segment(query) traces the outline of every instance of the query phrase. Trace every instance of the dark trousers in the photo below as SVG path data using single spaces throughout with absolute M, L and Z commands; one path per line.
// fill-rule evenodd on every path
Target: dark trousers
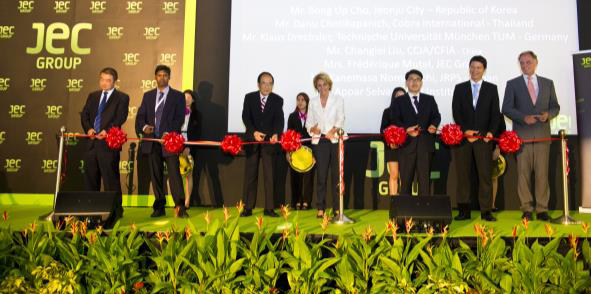
M 155 143 L 152 147 L 151 152 L 149 155 L 151 181 L 155 196 L 155 200 L 153 206 L 154 210 L 163 209 L 166 203 L 166 197 L 164 190 L 165 180 L 163 174 L 164 168 L 163 163 L 166 163 L 171 192 L 176 206 L 184 207 L 184 195 L 183 182 L 180 173 L 180 168 L 178 155 L 167 156 L 163 156 L 162 151 L 162 145 Z
M 473 143 L 466 142 L 452 149 L 459 181 L 457 188 L 457 203 L 462 209 L 469 210 L 471 197 L 470 198 L 471 185 L 476 183 L 470 182 L 471 169 L 474 162 L 478 176 L 478 196 L 480 208 L 483 213 L 492 209 L 492 142 L 485 143 L 483 140 L 478 140 Z
M 430 195 L 430 165 L 432 156 L 432 152 L 423 152 L 419 153 L 415 151 L 409 152 L 411 153 L 405 152 L 401 153 L 399 163 L 401 183 L 401 189 L 400 194 L 412 195 L 412 184 L 416 170 L 418 182 L 418 195 Z
M 298 203 L 307 203 L 309 206 L 313 193 L 313 182 L 314 168 L 309 171 L 305 173 L 300 173 L 291 168 L 291 180 L 292 202 L 292 208 Z
M 265 202 L 264 206 L 266 210 L 270 210 L 274 209 L 273 178 L 273 161 L 275 157 L 275 145 L 269 146 L 250 146 L 247 148 L 253 148 L 246 152 L 245 173 L 243 190 L 245 197 L 245 209 L 252 210 L 256 205 L 259 169 L 259 160 L 262 159 L 264 180 Z
M 85 155 L 85 163 L 84 167 L 85 171 L 85 182 L 86 186 L 89 191 L 100 191 L 101 187 L 101 177 L 103 181 L 105 191 L 117 191 L 117 197 L 115 200 L 115 204 L 117 209 L 117 213 L 122 213 L 122 192 L 121 188 L 119 167 L 120 157 L 120 152 L 99 151 L 92 147 Z
M 317 210 L 326 210 L 326 201 L 328 176 L 329 168 L 330 168 L 333 202 L 333 211 L 336 212 L 339 210 L 339 192 L 338 188 L 339 170 L 338 144 L 332 144 L 330 141 L 322 140 L 313 148 L 314 156 L 317 162 Z

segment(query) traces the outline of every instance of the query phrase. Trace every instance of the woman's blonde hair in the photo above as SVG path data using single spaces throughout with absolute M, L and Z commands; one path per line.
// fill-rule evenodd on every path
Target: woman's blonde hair
M 333 84 L 332 80 L 329 75 L 323 72 L 319 72 L 313 79 L 314 90 L 318 91 L 317 87 L 317 83 L 320 79 L 329 85 L 329 90 L 332 90 L 332 84 Z

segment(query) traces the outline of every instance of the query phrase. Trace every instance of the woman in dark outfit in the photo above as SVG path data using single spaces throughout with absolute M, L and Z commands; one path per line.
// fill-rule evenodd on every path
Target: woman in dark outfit
M 399 180 L 398 153 L 397 146 L 385 146 L 385 160 L 387 163 L 389 171 L 389 195 L 393 196 L 398 194 Z M 392 118 L 392 108 L 394 104 L 395 99 L 400 96 L 407 94 L 403 87 L 396 87 L 392 93 L 390 106 L 384 110 L 381 123 L 380 132 L 383 133 L 386 128 L 393 124 Z
M 310 208 L 309 204 L 313 193 L 313 180 L 314 168 L 306 173 L 302 173 L 298 172 L 292 168 L 291 173 L 292 205 L 297 209 L 301 209 L 306 210 Z M 309 97 L 306 93 L 302 92 L 296 96 L 297 101 L 296 108 L 289 116 L 288 121 L 288 128 L 296 131 L 300 134 L 302 139 L 310 138 L 306 128 L 306 122 L 308 110 Z M 302 144 L 309 147 L 311 143 L 307 142 Z

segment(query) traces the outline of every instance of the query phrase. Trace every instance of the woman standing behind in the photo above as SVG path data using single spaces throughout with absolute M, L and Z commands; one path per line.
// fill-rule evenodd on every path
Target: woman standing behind
M 191 90 L 185 90 L 184 93 L 186 105 L 184 123 L 181 130 L 183 136 L 186 141 L 193 141 L 198 140 L 199 134 L 198 112 L 196 108 L 195 93 Z M 193 180 L 196 173 L 194 166 L 193 167 L 191 173 L 186 175 L 185 192 L 185 207 L 188 209 L 191 203 L 195 203 L 195 201 L 191 202 L 191 195 L 193 191 Z M 196 146 L 186 146 L 183 152 L 183 156 L 191 155 L 194 161 L 196 159 Z
M 390 145 L 392 146 L 386 146 L 385 151 L 385 159 L 387 163 L 389 171 L 389 195 L 393 196 L 398 194 L 399 169 L 398 166 L 399 157 L 398 146 Z M 392 93 L 390 106 L 384 110 L 382 118 L 380 130 L 382 134 L 386 128 L 393 124 L 392 113 L 393 112 L 394 102 L 396 98 L 407 93 L 402 87 L 396 87 Z
M 313 175 L 314 169 L 311 170 L 305 173 L 301 173 L 291 168 L 292 203 L 297 210 L 301 209 L 305 210 L 309 209 L 309 204 L 313 191 Z M 306 128 L 307 115 L 308 113 L 309 97 L 306 93 L 302 92 L 296 96 L 297 102 L 296 110 L 289 115 L 288 122 L 288 128 L 296 131 L 300 134 L 302 139 L 311 138 Z M 309 146 L 311 143 L 302 143 Z
M 317 218 L 323 218 L 326 206 L 325 202 L 327 191 L 327 181 L 329 166 L 331 171 L 331 182 L 333 193 L 333 210 L 337 216 L 339 205 L 338 181 L 339 175 L 338 142 L 337 130 L 344 127 L 344 102 L 343 98 L 331 94 L 332 86 L 332 79 L 325 73 L 318 73 L 313 80 L 314 87 L 320 95 L 311 99 L 306 126 L 310 135 L 315 138 L 317 138 L 323 135 L 327 138 L 319 141 L 314 147 L 314 156 L 317 162 L 317 207 L 318 211 Z

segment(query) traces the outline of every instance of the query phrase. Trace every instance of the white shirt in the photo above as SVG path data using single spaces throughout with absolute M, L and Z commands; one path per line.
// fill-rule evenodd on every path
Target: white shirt
M 188 140 L 188 133 L 187 135 L 188 129 L 188 125 L 191 113 L 189 113 L 185 115 L 185 117 L 184 122 L 181 129 L 181 132 L 183 136 L 186 141 Z
M 333 127 L 339 128 L 343 128 L 345 119 L 344 110 L 344 99 L 339 96 L 329 94 L 325 107 L 323 108 L 320 100 L 320 96 L 313 97 L 310 101 L 306 123 L 306 127 L 309 134 L 312 134 L 311 130 L 317 123 L 317 126 L 320 130 L 322 134 L 326 135 Z M 332 143 L 337 143 L 334 139 Z
M 536 96 L 539 96 L 539 92 L 538 79 L 536 74 L 532 74 L 534 75 L 531 75 L 531 79 L 536 93 Z M 525 74 L 523 74 L 523 76 L 525 83 L 527 89 L 528 82 L 528 78 L 529 76 Z
M 169 92 L 170 86 L 168 86 L 162 91 L 159 90 L 161 89 L 157 88 L 156 87 L 156 92 L 155 109 L 154 107 L 155 112 L 157 111 L 158 107 L 160 104 L 158 103 L 158 99 L 160 95 L 160 91 L 161 92 L 165 93 L 164 94 L 160 102 L 162 104 L 166 102 L 167 95 Z M 148 125 L 145 125 L 142 129 L 142 131 L 146 131 L 145 130 Z
M 414 98 L 412 97 L 416 96 L 417 98 L 417 104 L 420 103 L 420 93 L 414 93 L 408 92 L 409 98 L 410 96 L 411 104 L 415 110 L 415 113 L 419 114 L 418 113 L 418 109 L 416 105 L 414 103 Z
M 108 101 L 108 100 L 113 92 L 115 88 L 113 88 L 111 89 L 106 91 L 102 91 L 100 97 L 99 104 L 100 106 L 100 103 L 103 98 L 105 92 L 107 92 L 107 97 L 105 103 L 109 102 Z

